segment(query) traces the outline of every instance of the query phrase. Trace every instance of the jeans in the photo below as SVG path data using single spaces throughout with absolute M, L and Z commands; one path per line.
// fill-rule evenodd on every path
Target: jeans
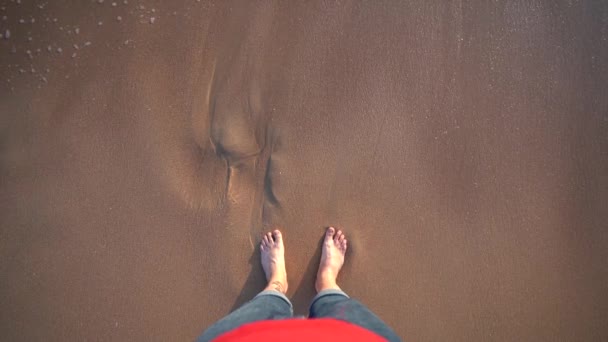
M 349 322 L 371 331 L 383 337 L 389 341 L 400 341 L 399 337 L 377 316 L 360 302 L 350 298 L 342 290 L 330 289 L 319 292 L 313 299 L 309 311 L 309 318 L 332 318 Z M 244 324 L 262 320 L 285 319 L 293 318 L 293 306 L 287 297 L 278 291 L 268 290 L 260 293 L 251 300 L 210 327 L 196 341 L 203 342 L 210 341 L 222 334 L 238 327 Z

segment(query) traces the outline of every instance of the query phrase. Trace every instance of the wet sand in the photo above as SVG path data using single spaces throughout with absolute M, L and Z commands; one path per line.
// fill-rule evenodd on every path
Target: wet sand
M 47 1 L 1 1 L 0 44 L 0 334 L 6 340 L 187 341 L 264 287 L 257 245 L 262 231 L 281 226 L 286 240 L 289 293 L 297 313 L 305 313 L 312 295 L 323 227 L 336 224 L 349 234 L 349 255 L 340 280 L 343 289 L 369 306 L 405 340 L 595 341 L 608 340 L 608 90 L 608 4 L 598 1 L 524 3 L 476 1 L 468 2 L 316 2 L 305 5 L 293 2 L 117 1 Z

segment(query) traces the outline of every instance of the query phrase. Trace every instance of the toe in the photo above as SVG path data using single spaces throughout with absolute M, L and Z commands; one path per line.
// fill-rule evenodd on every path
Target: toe
M 275 242 L 280 243 L 278 244 L 282 243 L 282 235 L 280 231 L 278 230 L 274 230 L 273 233 L 273 237 L 274 235 Z
M 343 234 L 339 237 L 339 241 L 341 242 L 345 240 L 345 235 Z
M 267 246 L 268 246 L 270 242 L 269 243 L 268 236 L 266 235 L 264 235 L 262 239 L 262 243 Z
M 333 238 L 335 234 L 335 228 L 331 227 L 329 227 L 326 232 L 326 239 L 333 239 Z
M 272 235 L 271 231 L 270 233 L 269 231 L 266 235 L 266 237 L 268 241 L 269 245 L 272 245 L 274 241 Z
M 339 241 L 339 239 L 343 234 L 344 233 L 340 230 L 338 230 L 338 231 L 334 237 L 334 241 L 337 242 Z
M 262 243 L 264 242 L 260 243 L 260 249 L 261 251 L 265 251 L 265 247 L 266 248 L 264 243 Z

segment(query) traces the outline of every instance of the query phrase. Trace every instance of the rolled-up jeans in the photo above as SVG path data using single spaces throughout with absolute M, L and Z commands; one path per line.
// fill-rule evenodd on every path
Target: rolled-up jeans
M 320 291 L 313 299 L 309 311 L 309 318 L 332 318 L 348 322 L 364 328 L 377 334 L 392 342 L 400 340 L 396 333 L 391 329 L 377 316 L 359 301 L 352 299 L 341 290 L 333 289 Z M 268 290 L 261 292 L 248 302 L 211 326 L 196 341 L 203 342 L 210 341 L 224 333 L 251 322 L 266 320 L 289 319 L 293 318 L 293 306 L 287 297 L 278 291 Z

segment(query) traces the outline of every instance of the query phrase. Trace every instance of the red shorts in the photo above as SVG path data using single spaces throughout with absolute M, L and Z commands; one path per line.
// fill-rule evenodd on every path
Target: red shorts
M 275 341 L 287 341 L 291 342 L 308 341 L 318 342 L 325 341 L 329 341 L 333 342 L 344 341 L 352 342 L 357 341 L 386 341 L 384 338 L 370 331 L 347 322 L 334 319 L 286 319 L 282 320 L 277 320 L 259 321 L 247 324 L 221 335 L 215 340 L 216 342 L 239 341 L 262 341 L 266 342 Z

